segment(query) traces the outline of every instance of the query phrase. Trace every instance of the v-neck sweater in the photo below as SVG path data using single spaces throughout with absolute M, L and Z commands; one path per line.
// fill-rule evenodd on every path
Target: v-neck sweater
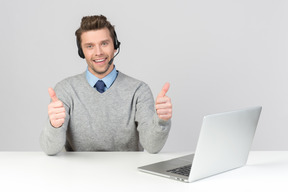
M 90 86 L 84 73 L 67 78 L 57 83 L 54 89 L 58 98 L 63 102 L 65 109 L 66 115 L 64 123 L 61 127 L 55 128 L 50 124 L 49 117 L 46 125 L 42 131 L 40 138 L 40 143 L 43 151 L 49 155 L 54 155 L 60 152 L 65 145 L 66 151 L 143 151 L 144 149 L 150 153 L 157 153 L 162 149 L 167 139 L 171 126 L 171 120 L 165 121 L 158 118 L 155 108 L 154 99 L 151 90 L 147 84 L 124 74 L 118 71 L 118 75 L 112 86 L 108 90 L 103 93 L 99 93 L 96 89 Z

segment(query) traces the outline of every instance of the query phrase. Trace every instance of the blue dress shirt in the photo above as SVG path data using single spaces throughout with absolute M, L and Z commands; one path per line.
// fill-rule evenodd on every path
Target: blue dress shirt
M 118 74 L 118 70 L 117 72 L 115 65 L 113 69 L 107 76 L 106 76 L 102 79 L 100 80 L 104 81 L 105 85 L 106 85 L 104 90 L 107 91 L 105 90 L 109 89 L 115 80 Z M 94 86 L 99 79 L 99 78 L 93 75 L 88 69 L 87 67 L 86 74 L 86 78 L 88 82 L 91 87 L 95 87 Z

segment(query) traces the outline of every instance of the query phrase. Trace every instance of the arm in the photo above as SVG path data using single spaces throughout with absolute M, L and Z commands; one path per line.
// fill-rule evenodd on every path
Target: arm
M 63 148 L 65 144 L 66 140 L 66 133 L 67 127 L 69 120 L 69 115 L 67 112 L 69 111 L 69 107 L 56 96 L 56 94 L 52 88 L 49 88 L 49 94 L 51 98 L 51 102 L 48 106 L 48 113 L 49 117 L 47 121 L 46 125 L 42 131 L 40 137 L 40 144 L 42 148 L 43 151 L 48 155 L 55 155 L 60 152 Z
M 144 83 L 137 91 L 137 104 L 136 108 L 137 108 L 135 120 L 138 125 L 137 129 L 139 133 L 140 142 L 144 149 L 150 153 L 158 153 L 163 147 L 168 137 L 171 126 L 172 106 L 169 97 L 169 102 L 163 102 L 163 98 L 168 90 L 168 88 L 164 94 L 160 95 L 162 92 L 158 95 L 157 99 L 162 101 L 156 101 L 156 107 L 158 109 L 156 113 L 155 106 L 153 96 L 149 87 Z M 167 107 L 163 107 L 163 104 L 169 106 L 168 109 L 169 112 L 167 114 Z

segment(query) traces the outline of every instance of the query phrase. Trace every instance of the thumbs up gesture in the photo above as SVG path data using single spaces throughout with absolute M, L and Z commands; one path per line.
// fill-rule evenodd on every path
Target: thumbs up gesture
M 161 91 L 158 95 L 156 99 L 156 106 L 155 104 L 157 114 L 159 118 L 163 120 L 167 120 L 171 119 L 172 115 L 172 106 L 171 99 L 165 94 L 168 92 L 170 85 L 169 83 L 166 83 L 163 87 Z
M 61 127 L 64 122 L 65 118 L 65 109 L 63 104 L 57 97 L 55 91 L 51 88 L 49 88 L 48 91 L 50 96 L 52 100 L 51 102 L 48 106 L 48 114 L 50 121 L 51 125 L 56 128 L 57 128 Z

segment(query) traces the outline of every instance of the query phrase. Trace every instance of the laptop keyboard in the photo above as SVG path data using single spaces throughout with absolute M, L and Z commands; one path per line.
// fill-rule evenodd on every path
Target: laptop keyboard
M 168 172 L 181 175 L 186 176 L 188 177 L 190 173 L 191 167 L 191 165 L 186 165 L 188 166 L 185 166 L 173 169 L 166 171 Z

